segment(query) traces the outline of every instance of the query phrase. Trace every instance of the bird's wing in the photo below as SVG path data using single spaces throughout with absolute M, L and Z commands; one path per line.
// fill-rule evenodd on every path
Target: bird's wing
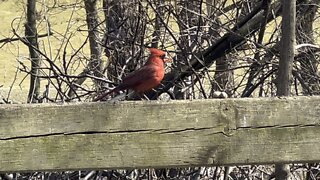
M 131 88 L 137 86 L 138 86 L 142 83 L 151 79 L 154 77 L 157 71 L 157 70 L 155 67 L 151 66 L 143 66 L 143 67 L 136 71 L 135 71 L 124 78 L 123 77 L 123 82 L 121 83 L 123 88 Z
M 100 95 L 93 100 L 94 101 L 98 101 L 102 99 L 108 95 L 114 92 L 116 92 L 127 89 L 131 89 L 141 91 L 148 90 L 149 88 L 145 86 L 148 86 L 151 84 L 152 87 L 153 80 L 157 73 L 157 68 L 154 66 L 143 66 L 143 67 L 131 73 L 125 77 L 123 79 L 122 83 L 118 86 L 112 90 L 108 92 L 105 92 Z M 144 84 L 144 83 L 148 83 L 145 85 Z

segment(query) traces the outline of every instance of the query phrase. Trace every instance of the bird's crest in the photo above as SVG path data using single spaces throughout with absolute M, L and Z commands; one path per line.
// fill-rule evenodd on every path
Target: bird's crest
M 155 56 L 159 56 L 160 57 L 166 55 L 166 52 L 163 51 L 155 48 L 149 48 L 150 53 Z

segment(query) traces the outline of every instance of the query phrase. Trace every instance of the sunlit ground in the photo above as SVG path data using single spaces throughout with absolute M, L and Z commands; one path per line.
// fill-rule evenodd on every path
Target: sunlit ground
M 37 8 L 40 14 L 48 18 L 52 30 L 54 34 L 53 36 L 40 38 L 39 43 L 40 47 L 45 47 L 41 49 L 49 57 L 57 62 L 61 61 L 63 49 L 66 44 L 66 40 L 63 36 L 70 37 L 70 41 L 67 50 L 68 55 L 72 54 L 76 49 L 80 47 L 85 40 L 86 36 L 86 31 L 76 31 L 79 26 L 82 30 L 86 30 L 85 22 L 84 9 L 69 7 L 61 8 L 54 11 L 49 11 L 49 13 L 44 13 L 48 10 L 38 3 Z M 30 62 L 28 59 L 28 49 L 24 44 L 19 41 L 15 41 L 4 44 L 0 42 L 0 70 L 1 68 L 0 77 L 0 98 L 7 98 L 10 92 L 10 99 L 21 102 L 26 102 L 29 86 L 29 76 L 26 76 L 26 73 L 19 71 L 18 68 L 23 68 L 19 62 L 29 66 Z M 24 33 L 25 11 L 25 4 L 19 0 L 10 0 L 8 1 L 0 1 L 0 18 L 2 23 L 0 27 L 0 39 L 14 37 L 13 28 L 22 37 Z M 39 35 L 48 33 L 48 28 L 49 24 L 44 21 L 42 16 L 38 22 L 38 31 Z M 46 80 L 42 80 L 41 84 L 44 87 L 47 82 Z M 88 55 L 88 52 L 81 52 L 79 53 Z M 89 49 L 86 45 L 84 49 Z

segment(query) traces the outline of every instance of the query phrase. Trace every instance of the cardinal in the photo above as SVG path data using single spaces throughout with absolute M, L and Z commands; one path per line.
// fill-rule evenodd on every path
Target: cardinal
M 150 55 L 146 63 L 139 69 L 131 73 L 127 76 L 122 79 L 122 83 L 120 83 L 117 87 L 112 90 L 108 92 L 106 92 L 94 99 L 93 101 L 98 101 L 102 99 L 112 93 L 114 93 L 125 90 L 130 89 L 139 94 L 143 94 L 158 86 L 162 80 L 164 76 L 165 72 L 165 63 L 171 61 L 171 59 L 167 57 L 167 53 L 163 51 L 155 48 L 149 48 L 150 54 Z

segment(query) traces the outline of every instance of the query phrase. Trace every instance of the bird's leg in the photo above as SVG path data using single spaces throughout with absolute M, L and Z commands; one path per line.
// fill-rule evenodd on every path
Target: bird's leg
M 135 97 L 134 95 L 133 98 L 135 100 L 149 100 L 149 99 L 144 93 L 140 92 L 139 93 L 135 93 Z
M 144 93 L 143 96 L 141 98 L 142 100 L 146 100 L 149 101 L 150 100 Z
M 129 93 L 123 93 L 118 95 L 110 100 L 111 101 L 117 101 L 122 100 L 127 97 L 130 97 L 133 93 L 134 95 L 134 91 L 129 91 Z

